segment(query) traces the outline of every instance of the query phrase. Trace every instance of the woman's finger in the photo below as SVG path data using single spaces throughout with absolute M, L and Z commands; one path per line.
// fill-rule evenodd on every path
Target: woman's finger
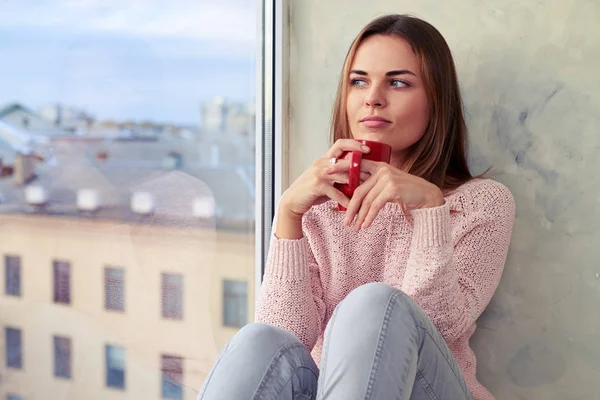
M 346 226 L 350 226 L 355 217 L 358 213 L 359 209 L 361 206 L 363 199 L 370 190 L 374 187 L 376 183 L 376 179 L 369 178 L 355 190 L 353 195 L 347 208 L 346 214 L 344 219 L 344 223 Z
M 354 231 L 357 232 L 362 228 L 366 218 L 368 214 L 373 214 L 377 215 L 381 207 L 379 199 L 383 190 L 382 185 L 375 185 L 367 194 L 364 198 L 361 203 L 359 212 L 356 218 L 354 225 Z
M 326 196 L 340 204 L 344 207 L 348 207 L 349 203 L 350 200 L 340 191 L 334 187 L 332 186 L 328 186 L 324 191 Z
M 326 154 L 325 158 L 340 158 L 345 152 L 356 151 L 360 151 L 367 154 L 370 150 L 368 147 L 352 139 L 340 139 L 336 141 Z
M 331 165 L 331 163 L 326 169 L 327 174 L 332 174 L 344 172 L 348 173 L 350 166 L 350 160 L 341 159 L 336 161 L 336 163 Z
M 338 183 L 336 184 L 348 184 L 349 182 L 349 174 L 347 173 L 339 173 L 337 174 L 328 174 L 323 178 L 331 185 Z
M 326 174 L 344 173 L 348 173 L 350 168 L 350 160 L 339 160 L 336 164 L 328 166 L 326 169 Z M 362 161 L 361 164 L 361 180 L 366 180 L 370 175 L 370 173 L 362 167 Z
M 371 226 L 372 223 L 383 207 L 384 207 L 388 200 L 384 190 L 379 193 L 379 194 L 375 199 L 371 201 L 370 205 L 369 210 L 364 219 L 364 221 L 360 227 L 360 229 L 365 229 Z
M 361 164 L 361 170 L 362 170 L 371 174 L 374 174 L 375 172 L 383 167 L 385 167 L 389 166 L 389 164 L 384 162 L 375 161 L 364 159 L 362 159 Z

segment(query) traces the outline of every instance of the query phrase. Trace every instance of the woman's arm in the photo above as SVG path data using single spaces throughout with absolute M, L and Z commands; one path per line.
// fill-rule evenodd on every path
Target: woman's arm
M 463 230 L 464 234 L 454 245 L 450 222 L 450 212 L 448 204 L 438 207 L 413 210 L 414 230 L 410 253 L 402 286 L 402 290 L 415 299 L 430 317 L 446 341 L 450 343 L 463 335 L 473 324 L 491 300 L 501 278 L 510 242 L 515 213 L 514 199 L 508 189 L 502 185 L 493 181 L 484 181 L 467 193 L 468 199 L 466 225 Z
M 289 331 L 299 338 L 310 351 L 314 346 L 322 330 L 323 321 L 325 317 L 325 305 L 323 299 L 323 293 L 318 266 L 312 252 L 307 237 L 302 237 L 298 239 L 283 239 L 273 236 L 266 265 L 265 273 L 256 310 L 256 321 L 278 326 Z M 276 221 L 273 226 L 278 226 Z

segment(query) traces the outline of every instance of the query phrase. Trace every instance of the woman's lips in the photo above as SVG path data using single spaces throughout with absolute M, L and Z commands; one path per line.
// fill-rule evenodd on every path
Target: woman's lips
M 369 128 L 380 128 L 388 126 L 391 122 L 381 119 L 365 119 L 361 121 L 362 122 L 360 123 Z

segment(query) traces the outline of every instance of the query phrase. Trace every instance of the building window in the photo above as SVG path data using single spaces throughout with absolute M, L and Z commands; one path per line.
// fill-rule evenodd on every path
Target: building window
M 224 280 L 223 285 L 223 325 L 229 327 L 243 327 L 247 322 L 247 300 L 248 296 L 247 289 L 247 281 Z
M 6 295 L 15 296 L 21 296 L 21 260 L 19 256 L 10 256 L 8 254 L 5 258 L 5 291 Z
M 22 369 L 23 365 L 22 360 L 22 333 L 20 329 L 7 327 L 5 330 L 6 340 L 6 367 L 11 368 Z
M 125 270 L 121 268 L 105 267 L 105 307 L 107 310 L 124 311 L 125 308 L 124 279 Z
M 163 318 L 182 319 L 183 317 L 183 276 L 179 274 L 162 273 L 161 280 L 162 306 L 162 314 Z
M 182 385 L 183 377 L 183 359 L 179 357 L 167 355 L 162 355 L 162 361 L 161 365 L 162 375 L 162 398 L 178 400 L 183 398 L 183 389 Z
M 54 336 L 54 376 L 57 377 L 70 379 L 72 375 L 71 374 L 71 339 L 66 337 Z
M 65 261 L 54 261 L 53 265 L 54 281 L 54 302 L 57 303 L 70 304 L 71 300 L 70 289 L 70 263 Z
M 122 347 L 107 345 L 105 346 L 106 358 L 106 386 L 121 389 L 125 389 L 125 349 Z

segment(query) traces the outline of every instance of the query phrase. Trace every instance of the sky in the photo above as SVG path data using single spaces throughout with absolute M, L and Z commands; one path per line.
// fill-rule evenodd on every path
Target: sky
M 0 107 L 7 103 L 18 102 L 35 109 L 48 104 L 59 103 L 86 111 L 100 119 L 137 120 L 196 125 L 200 119 L 200 103 L 216 96 L 222 96 L 231 101 L 249 101 L 255 97 L 257 0 L 248 0 L 3 0 L 0 15 Z

